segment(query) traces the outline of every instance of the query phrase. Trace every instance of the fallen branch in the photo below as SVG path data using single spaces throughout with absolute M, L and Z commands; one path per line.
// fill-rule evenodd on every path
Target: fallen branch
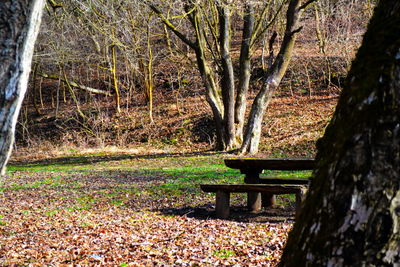
M 92 93 L 98 94 L 102 94 L 108 96 L 112 95 L 108 92 L 101 90 L 89 87 L 79 84 L 76 83 L 72 81 L 68 81 L 57 75 L 48 74 L 44 73 L 37 73 L 37 75 L 42 77 L 45 78 L 55 80 L 59 80 L 67 84 L 67 82 L 70 86 L 78 88 Z

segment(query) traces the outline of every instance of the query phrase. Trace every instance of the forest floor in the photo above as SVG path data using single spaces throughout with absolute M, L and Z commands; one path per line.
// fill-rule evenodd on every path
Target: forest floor
M 152 125 L 147 134 L 154 132 L 152 140 L 131 146 L 101 147 L 94 149 L 89 146 L 76 146 L 67 139 L 57 140 L 58 146 L 45 142 L 29 147 L 17 146 L 5 177 L 0 185 L 0 266 L 25 265 L 29 266 L 60 265 L 166 266 L 261 266 L 274 266 L 278 263 L 288 234 L 294 222 L 294 196 L 279 196 L 276 207 L 264 210 L 256 214 L 245 211 L 245 194 L 233 194 L 231 201 L 232 207 L 231 217 L 226 221 L 214 218 L 215 194 L 201 192 L 199 185 L 203 183 L 243 183 L 243 176 L 239 171 L 226 168 L 222 159 L 236 155 L 212 152 L 213 141 L 193 142 L 198 133 L 204 133 L 203 141 L 212 133 L 202 119 L 207 113 L 207 105 L 202 97 L 187 97 L 178 112 L 175 106 L 160 106 L 154 120 L 161 123 Z M 325 91 L 318 94 L 276 94 L 267 111 L 259 157 L 315 157 L 315 142 L 322 134 L 333 113 L 338 96 L 337 92 Z M 270 172 L 265 176 L 310 177 L 310 172 Z M 198 109 L 197 113 L 186 109 L 191 107 Z M 65 131 L 66 138 L 72 132 Z M 131 134 L 140 134 L 133 129 Z
M 233 213 L 229 220 L 214 219 L 215 195 L 201 192 L 199 184 L 208 183 L 240 182 L 243 178 L 239 171 L 224 167 L 223 159 L 232 155 L 212 152 L 177 154 L 166 153 L 142 154 L 103 152 L 88 153 L 31 160 L 15 157 L 0 188 L 0 265 L 25 265 L 29 266 L 62 265 L 164 266 L 255 265 L 275 266 L 278 262 L 285 242 L 294 220 L 294 199 L 291 195 L 278 198 L 277 207 L 254 214 L 245 211 L 245 194 L 234 194 L 232 198 Z M 308 177 L 310 172 L 279 172 L 284 177 Z M 267 176 L 276 176 L 277 172 L 266 172 Z

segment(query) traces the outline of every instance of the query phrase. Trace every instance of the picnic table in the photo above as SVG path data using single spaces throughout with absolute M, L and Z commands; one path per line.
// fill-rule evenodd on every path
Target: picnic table
M 275 194 L 296 194 L 296 211 L 298 210 L 306 192 L 308 184 L 308 179 L 300 178 L 288 178 L 266 177 L 259 177 L 264 170 L 312 170 L 315 164 L 314 160 L 309 158 L 295 158 L 273 159 L 243 158 L 236 158 L 234 159 L 225 159 L 225 165 L 230 168 L 239 169 L 244 176 L 244 184 L 211 184 L 201 185 L 201 189 L 206 192 L 216 192 L 216 216 L 222 218 L 227 218 L 229 215 L 229 209 L 230 193 L 235 192 L 248 193 L 247 205 L 250 210 L 254 211 L 258 211 L 263 207 L 269 207 L 275 204 Z

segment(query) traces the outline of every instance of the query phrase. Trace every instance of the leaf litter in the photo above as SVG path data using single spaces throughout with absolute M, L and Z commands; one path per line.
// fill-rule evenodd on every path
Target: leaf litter
M 192 211 L 182 214 L 165 213 L 161 211 L 196 205 L 209 205 L 213 209 L 214 195 L 200 193 L 177 196 L 161 195 L 149 193 L 146 188 L 155 181 L 159 181 L 161 177 L 154 177 L 154 181 L 148 178 L 131 180 L 122 172 L 22 172 L 17 171 L 8 175 L 0 191 L 0 265 L 27 265 L 31 266 L 54 265 L 66 266 L 73 265 L 166 266 L 214 266 L 227 265 L 232 266 L 255 265 L 273 266 L 278 263 L 288 233 L 292 226 L 292 221 L 270 222 L 253 222 L 214 219 L 211 212 L 202 217 L 188 216 Z

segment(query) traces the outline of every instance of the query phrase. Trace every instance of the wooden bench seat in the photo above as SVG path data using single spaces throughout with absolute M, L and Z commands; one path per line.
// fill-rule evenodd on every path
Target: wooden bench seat
M 221 218 L 229 218 L 230 193 L 234 192 L 243 193 L 253 192 L 262 193 L 267 193 L 272 195 L 281 194 L 296 194 L 296 213 L 299 209 L 302 201 L 307 190 L 307 186 L 303 185 L 294 184 L 286 185 L 260 184 L 204 184 L 200 185 L 201 189 L 205 192 L 216 192 L 216 217 Z

